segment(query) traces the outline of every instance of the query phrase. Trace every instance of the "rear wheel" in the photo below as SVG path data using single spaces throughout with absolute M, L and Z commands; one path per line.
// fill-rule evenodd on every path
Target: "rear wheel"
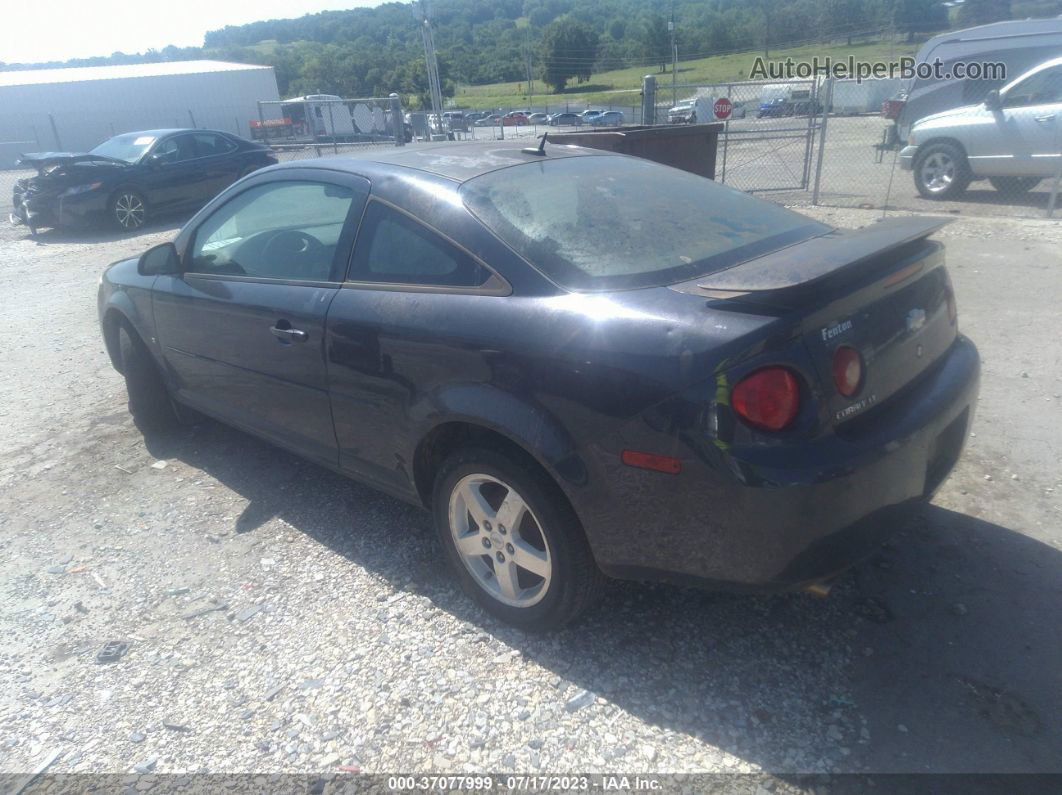
M 996 190 L 1007 195 L 1016 196 L 1028 192 L 1038 185 L 1041 181 L 1041 177 L 990 177 L 989 182 Z
M 119 229 L 126 231 L 133 231 L 143 226 L 147 219 L 147 205 L 143 195 L 133 189 L 122 189 L 114 194 L 109 204 L 109 214 L 111 222 Z
M 145 429 L 162 430 L 173 426 L 177 418 L 168 392 L 152 355 L 138 335 L 123 325 L 119 329 L 119 341 L 122 369 L 127 391 L 129 410 L 137 424 Z
M 914 165 L 914 179 L 917 190 L 924 198 L 939 199 L 953 199 L 963 195 L 971 179 L 965 154 L 957 145 L 945 142 L 928 145 L 923 152 L 919 152 Z
M 505 621 L 528 630 L 553 630 L 575 619 L 589 607 L 603 582 L 578 520 L 559 487 L 531 462 L 518 461 L 494 449 L 473 447 L 461 450 L 445 461 L 435 480 L 433 509 L 438 537 L 465 590 L 492 614 Z

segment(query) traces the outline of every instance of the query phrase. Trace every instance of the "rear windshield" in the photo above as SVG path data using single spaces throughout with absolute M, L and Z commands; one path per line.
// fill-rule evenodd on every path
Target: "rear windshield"
M 632 157 L 582 156 L 539 161 L 499 170 L 468 180 L 460 189 L 465 204 L 486 226 L 562 288 L 583 291 L 612 290 L 665 285 L 710 274 L 793 243 L 824 233 L 830 229 L 805 217 L 691 173 Z

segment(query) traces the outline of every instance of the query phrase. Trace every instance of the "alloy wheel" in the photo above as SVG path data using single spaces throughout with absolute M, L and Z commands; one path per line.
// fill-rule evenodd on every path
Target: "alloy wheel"
M 114 213 L 116 220 L 121 227 L 127 229 L 136 229 L 143 225 L 146 213 L 146 209 L 141 198 L 136 193 L 121 193 L 114 203 Z
M 923 185 L 931 193 L 942 193 L 948 190 L 956 178 L 956 164 L 953 158 L 941 151 L 936 151 L 928 155 L 921 164 L 920 172 Z
M 480 588 L 501 603 L 515 607 L 526 608 L 538 603 L 547 593 L 552 578 L 553 562 L 548 542 L 537 519 L 524 499 L 513 487 L 494 477 L 484 474 L 472 474 L 461 479 L 452 490 L 449 502 L 449 525 L 453 540 L 462 562 Z

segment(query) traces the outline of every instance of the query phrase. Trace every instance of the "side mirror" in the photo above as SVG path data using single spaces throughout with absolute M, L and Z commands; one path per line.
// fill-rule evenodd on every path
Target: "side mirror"
M 986 109 L 993 111 L 997 111 L 1002 109 L 1002 104 L 999 91 L 993 88 L 986 96 L 984 102 Z
M 151 167 L 157 167 L 161 165 L 163 161 L 163 156 L 159 153 L 150 153 L 144 160 L 145 164 Z
M 173 243 L 167 242 L 151 248 L 141 255 L 138 261 L 138 274 L 146 276 L 172 274 L 180 273 L 180 262 L 178 253 Z

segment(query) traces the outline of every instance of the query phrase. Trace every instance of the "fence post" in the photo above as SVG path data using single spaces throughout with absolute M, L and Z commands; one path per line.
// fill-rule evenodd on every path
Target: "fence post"
M 642 109 L 643 125 L 652 125 L 656 123 L 655 116 L 655 105 L 656 79 L 655 75 L 650 74 L 643 77 L 642 86 Z
M 334 124 L 333 107 L 332 101 L 330 99 L 328 102 L 329 118 L 334 154 L 338 154 L 338 149 L 336 133 Z
M 191 123 L 191 127 L 194 129 L 198 127 L 192 109 L 188 109 L 188 113 Z
M 395 140 L 395 146 L 400 147 L 404 145 L 404 123 L 400 99 L 397 93 L 393 92 L 389 94 L 390 104 L 390 110 L 392 118 L 392 128 Z
M 820 133 L 812 200 L 812 205 L 818 205 L 819 201 L 822 169 L 827 136 L 827 124 L 829 116 L 829 110 L 832 103 L 832 96 L 834 83 L 833 78 L 827 78 L 826 82 L 827 86 L 825 100 L 823 104 L 823 113 L 821 129 Z
M 53 115 L 48 113 L 48 117 L 56 144 L 56 151 L 63 151 L 63 149 L 57 128 Z
M 1061 159 L 1059 165 L 1053 180 L 1046 215 L 1047 218 L 1053 218 L 1060 187 L 1060 183 L 1062 183 L 1062 161 Z
M 261 100 L 256 102 L 260 126 L 258 132 L 261 142 L 268 144 L 268 138 L 264 126 L 264 118 Z M 252 133 L 252 140 L 254 137 Z

